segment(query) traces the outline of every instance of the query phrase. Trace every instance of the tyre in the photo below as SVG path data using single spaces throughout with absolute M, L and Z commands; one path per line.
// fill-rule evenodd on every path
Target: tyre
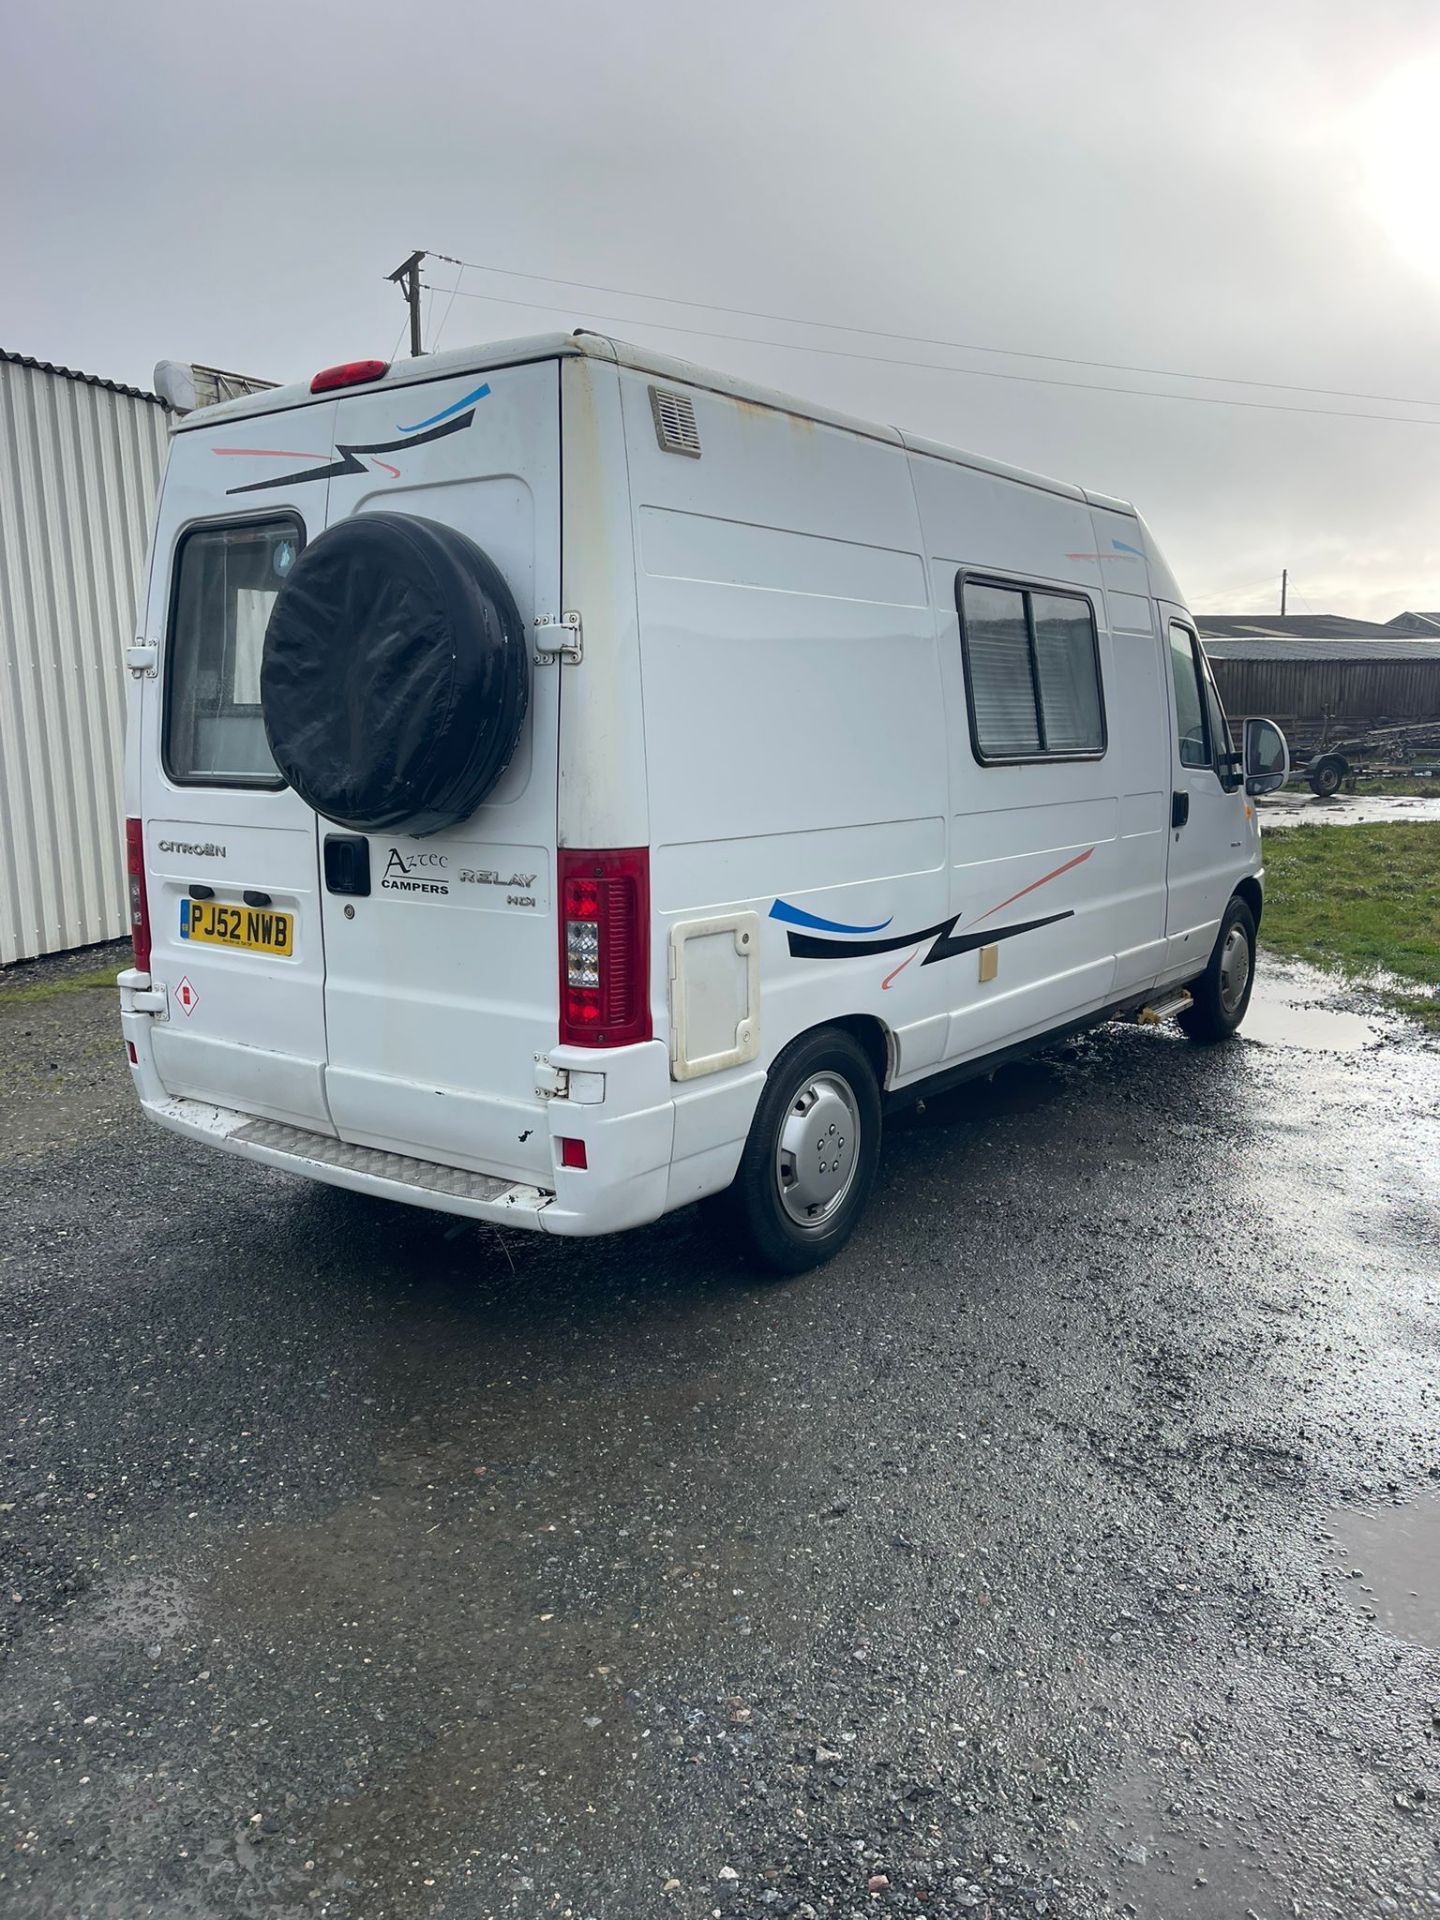
M 872 1065 L 857 1041 L 845 1030 L 831 1026 L 799 1038 L 778 1057 L 769 1072 L 734 1183 L 710 1205 L 711 1216 L 731 1238 L 770 1270 L 786 1275 L 806 1271 L 832 1258 L 848 1240 L 867 1202 L 878 1163 L 882 1123 L 880 1092 Z
M 1312 791 L 1318 797 L 1332 797 L 1338 790 L 1346 770 L 1346 763 L 1339 755 L 1330 754 L 1323 756 L 1312 764 L 1308 771 L 1308 781 Z
M 467 820 L 499 778 L 515 749 L 529 696 L 527 636 L 508 585 L 491 560 L 468 536 L 451 527 L 410 515 L 378 512 L 355 515 L 324 532 L 298 556 L 277 598 L 266 629 L 261 672 L 261 704 L 267 736 L 277 766 L 291 787 L 322 816 L 353 832 L 429 835 Z
M 1256 935 L 1254 918 L 1246 902 L 1233 896 L 1227 907 L 1206 972 L 1190 985 L 1193 1005 L 1179 1015 L 1179 1024 L 1192 1039 L 1205 1042 L 1224 1040 L 1234 1033 L 1244 1019 L 1254 982 Z

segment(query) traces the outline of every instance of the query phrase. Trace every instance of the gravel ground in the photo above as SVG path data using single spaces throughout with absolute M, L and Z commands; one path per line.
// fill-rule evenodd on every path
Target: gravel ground
M 730 1265 L 688 1213 L 614 1242 L 552 1243 L 309 1186 L 172 1141 L 138 1117 L 107 992 L 0 1002 L 0 1290 L 2 1297 L 0 1572 L 0 1911 L 7 1920 L 302 1920 L 952 1915 L 1234 1919 L 1440 1913 L 1440 1386 L 1440 1053 L 1292 970 L 1248 1039 L 1207 1051 L 1170 1032 L 1111 1027 L 892 1127 L 871 1215 L 845 1254 L 825 1272 L 779 1286 Z

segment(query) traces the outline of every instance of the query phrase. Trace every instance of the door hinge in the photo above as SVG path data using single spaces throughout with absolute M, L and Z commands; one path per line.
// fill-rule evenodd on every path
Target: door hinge
M 581 615 L 575 611 L 565 611 L 556 619 L 538 619 L 534 622 L 536 662 L 543 663 L 554 661 L 575 663 L 581 661 L 583 650 Z
M 154 642 L 137 641 L 125 648 L 125 666 L 134 677 L 157 677 L 158 648 Z
M 137 989 L 130 992 L 128 1011 L 151 1014 L 162 1020 L 168 1019 L 168 993 L 163 983 L 146 989 Z
M 568 1099 L 569 1089 L 569 1074 L 567 1069 L 555 1067 L 541 1055 L 535 1055 L 535 1091 L 543 1099 Z

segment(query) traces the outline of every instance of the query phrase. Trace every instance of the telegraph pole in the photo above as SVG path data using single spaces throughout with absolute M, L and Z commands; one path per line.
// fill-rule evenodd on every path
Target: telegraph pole
M 1288 569 L 1282 569 L 1280 613 L 1283 618 L 1286 613 L 1288 586 Z M 417 261 L 420 256 L 416 255 Z
M 422 353 L 420 294 L 421 290 L 420 265 L 426 255 L 422 249 L 414 252 L 386 278 L 399 286 L 408 304 L 410 328 L 410 350 L 412 357 L 420 357 Z

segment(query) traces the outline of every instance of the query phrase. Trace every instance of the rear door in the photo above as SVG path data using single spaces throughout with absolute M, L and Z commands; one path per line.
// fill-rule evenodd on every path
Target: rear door
M 324 964 L 314 815 L 280 779 L 266 744 L 259 702 L 260 652 L 270 609 L 300 549 L 324 527 L 324 486 L 275 478 L 329 460 L 336 406 L 327 403 L 176 434 L 161 499 L 145 637 L 159 645 L 159 676 L 141 685 L 141 780 L 154 978 L 168 989 L 169 1018 L 154 1025 L 154 1059 L 168 1091 L 329 1133 L 324 1084 Z
M 535 1086 L 535 1060 L 556 1042 L 558 1011 L 555 875 L 558 721 L 562 671 L 556 664 L 532 667 L 529 709 L 512 762 L 477 811 L 461 826 L 421 838 L 400 834 L 349 835 L 318 819 L 322 866 L 330 838 L 360 843 L 354 853 L 331 853 L 321 904 L 326 955 L 327 1101 L 336 1129 L 348 1141 L 531 1182 L 546 1182 L 551 1170 L 548 1132 Z M 340 399 L 336 449 L 356 448 L 355 471 L 331 479 L 327 523 L 374 511 L 410 513 L 460 529 L 483 549 L 506 577 L 528 635 L 536 621 L 561 614 L 559 364 L 549 361 L 400 388 L 363 389 Z M 357 866 L 368 872 L 368 894 L 352 891 Z
M 1187 614 L 1161 603 L 1171 695 L 1172 743 L 1172 788 L 1167 883 L 1167 970 L 1192 962 L 1198 972 L 1208 960 L 1223 912 L 1244 863 L 1247 824 L 1242 783 L 1223 779 L 1220 770 L 1231 747 L 1217 698 L 1212 695 L 1198 637 Z

